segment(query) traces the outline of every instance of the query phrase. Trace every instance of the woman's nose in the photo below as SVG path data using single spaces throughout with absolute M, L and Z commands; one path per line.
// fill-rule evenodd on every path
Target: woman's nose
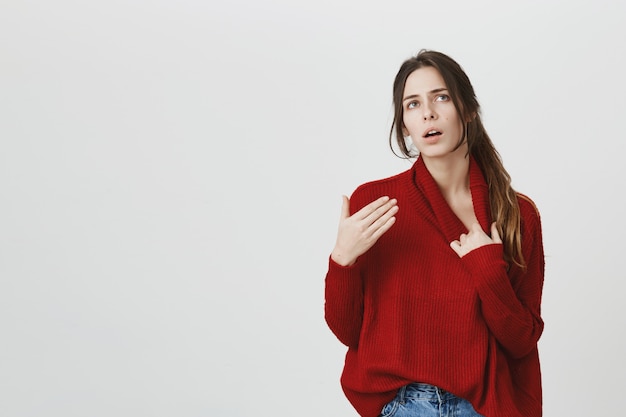
M 430 106 L 424 106 L 423 109 L 424 112 L 423 115 L 424 120 L 433 119 L 435 119 L 435 114 L 433 110 L 432 110 Z

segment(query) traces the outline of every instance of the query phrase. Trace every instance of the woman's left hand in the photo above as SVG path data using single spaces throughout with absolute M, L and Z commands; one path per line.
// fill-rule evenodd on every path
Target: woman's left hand
M 501 244 L 502 242 L 497 229 L 495 221 L 491 226 L 491 237 L 486 234 L 478 223 L 474 223 L 467 234 L 461 234 L 459 240 L 455 240 L 450 243 L 451 248 L 456 252 L 459 257 L 463 257 L 464 256 L 473 250 L 486 245 L 493 244 Z

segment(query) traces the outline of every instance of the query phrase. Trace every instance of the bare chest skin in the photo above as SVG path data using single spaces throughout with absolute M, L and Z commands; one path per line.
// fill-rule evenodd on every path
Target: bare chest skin
M 460 195 L 450 196 L 446 196 L 445 198 L 448 204 L 454 213 L 461 221 L 468 231 L 473 224 L 478 222 L 477 218 L 474 211 L 473 204 L 471 197 L 471 194 L 468 192 Z

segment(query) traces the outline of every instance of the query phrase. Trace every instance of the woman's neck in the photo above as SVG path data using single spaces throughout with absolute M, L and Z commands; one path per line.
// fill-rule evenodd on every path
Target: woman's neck
M 466 151 L 458 152 L 460 149 L 444 158 L 424 158 L 424 163 L 433 178 L 444 196 L 446 197 L 460 193 L 466 193 L 469 189 L 469 156 Z

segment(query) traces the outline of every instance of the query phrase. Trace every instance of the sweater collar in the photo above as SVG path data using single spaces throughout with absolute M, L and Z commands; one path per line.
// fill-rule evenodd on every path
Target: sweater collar
M 448 242 L 458 239 L 461 233 L 468 233 L 467 229 L 461 221 L 454 213 L 446 201 L 437 184 L 425 165 L 423 159 L 419 157 L 414 164 L 412 169 L 413 173 L 412 178 L 414 186 L 410 187 L 418 193 L 412 194 L 413 201 L 423 208 L 420 212 L 427 213 L 430 220 L 438 224 L 441 231 L 445 236 Z M 491 218 L 488 187 L 478 163 L 470 156 L 469 172 L 470 190 L 475 214 L 481 227 L 486 233 L 490 233 Z

